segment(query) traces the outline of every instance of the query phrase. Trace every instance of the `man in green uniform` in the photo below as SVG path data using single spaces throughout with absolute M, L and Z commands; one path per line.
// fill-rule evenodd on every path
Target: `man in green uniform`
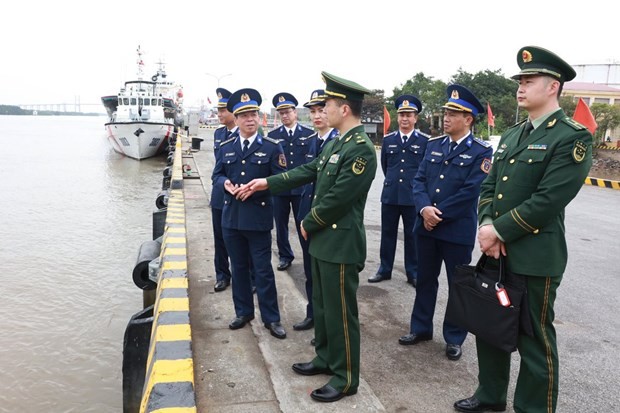
M 366 256 L 366 241 L 364 223 L 364 210 L 369 189 L 375 176 L 377 164 L 376 151 L 360 122 L 363 97 L 371 91 L 355 83 L 322 71 L 325 84 L 326 101 L 325 108 L 328 126 L 343 132 L 341 136 L 333 139 L 314 161 L 268 179 L 256 179 L 238 190 L 237 197 L 245 199 L 255 191 L 269 189 L 275 194 L 316 180 L 315 194 L 311 209 L 301 223 L 300 230 L 304 238 L 311 234 L 309 249 L 312 258 L 313 300 L 315 325 L 316 357 L 310 362 L 293 364 L 293 370 L 301 375 L 334 374 L 327 384 L 311 393 L 312 399 L 323 402 L 332 402 L 356 393 L 359 385 L 360 335 L 356 294 L 359 282 L 359 272 L 363 269 Z
M 479 227 L 478 238 L 482 253 L 498 259 L 500 253 L 506 256 L 509 270 L 526 277 L 528 306 L 533 328 L 533 336 L 520 335 L 518 345 L 521 360 L 514 398 L 515 412 L 556 412 L 558 391 L 558 359 L 555 330 L 553 325 L 555 297 L 567 262 L 567 249 L 564 231 L 564 208 L 575 197 L 582 186 L 591 166 L 592 137 L 585 127 L 566 116 L 558 102 L 563 83 L 576 77 L 573 68 L 552 52 L 535 46 L 527 46 L 518 51 L 517 60 L 521 71 L 512 78 L 519 81 L 517 95 L 518 106 L 528 111 L 528 120 L 512 127 L 502 136 L 495 154 L 491 172 L 482 184 L 479 205 Z M 466 412 L 505 411 L 511 355 L 477 339 L 477 349 L 479 369 L 479 385 L 473 397 L 457 401 L 454 406 L 457 411 Z

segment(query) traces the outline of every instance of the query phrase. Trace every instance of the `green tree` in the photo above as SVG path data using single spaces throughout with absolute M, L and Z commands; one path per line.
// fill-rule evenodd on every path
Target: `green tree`
M 620 107 L 602 103 L 593 103 L 590 109 L 598 125 L 597 129 L 594 136 L 595 142 L 603 142 L 605 138 L 604 134 L 609 130 L 616 128 L 620 125 Z
M 385 99 L 384 96 L 384 91 L 376 89 L 371 91 L 371 93 L 365 96 L 364 99 L 362 111 L 362 120 L 366 120 L 369 119 L 375 121 L 381 120 L 383 117 L 383 107 Z

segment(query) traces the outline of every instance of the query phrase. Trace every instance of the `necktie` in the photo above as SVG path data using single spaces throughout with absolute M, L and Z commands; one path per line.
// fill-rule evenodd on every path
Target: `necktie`
M 452 141 L 450 144 L 450 152 L 451 152 L 455 149 L 458 144 L 456 141 Z
M 407 135 L 403 135 L 402 140 L 403 138 L 403 144 L 406 144 L 408 139 L 408 136 Z
M 292 137 L 293 135 L 293 134 L 292 130 L 289 130 L 288 133 L 289 137 Z
M 246 153 L 248 149 L 249 141 L 248 139 L 244 139 L 242 153 L 244 154 Z
M 525 124 L 525 126 L 520 137 L 518 142 L 519 144 L 525 140 L 529 135 L 533 129 L 534 128 L 532 123 L 528 120 Z
M 321 148 L 324 142 L 324 139 L 318 138 L 318 147 Z

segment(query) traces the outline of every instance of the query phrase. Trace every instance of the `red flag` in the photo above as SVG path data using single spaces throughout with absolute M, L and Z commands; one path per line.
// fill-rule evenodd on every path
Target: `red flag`
M 263 115 L 263 121 L 262 125 L 263 127 L 267 127 L 267 114 L 266 111 Z
M 211 104 L 212 103 L 209 97 L 207 97 L 208 103 Z
M 489 103 L 487 103 L 487 117 L 488 125 L 492 127 L 495 127 L 494 120 L 494 116 L 493 114 Z
M 597 124 L 594 117 L 591 112 L 589 107 L 583 100 L 582 98 L 579 98 L 573 117 L 574 120 L 578 122 L 587 127 L 588 130 L 593 134 L 594 134 L 598 125 Z
M 383 134 L 384 136 L 388 133 L 391 122 L 390 114 L 389 113 L 385 105 L 384 106 L 384 119 Z

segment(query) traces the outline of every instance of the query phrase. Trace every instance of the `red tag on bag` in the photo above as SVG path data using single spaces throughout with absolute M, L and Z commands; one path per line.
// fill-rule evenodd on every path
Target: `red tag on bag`
M 511 304 L 510 300 L 506 291 L 503 287 L 499 288 L 500 287 L 496 286 L 496 294 L 501 305 L 505 307 L 509 307 Z

